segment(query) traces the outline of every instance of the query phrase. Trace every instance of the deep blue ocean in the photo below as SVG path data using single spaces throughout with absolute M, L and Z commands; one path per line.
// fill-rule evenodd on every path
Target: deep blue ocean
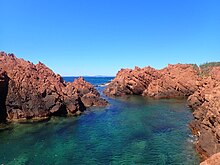
M 91 108 L 82 115 L 78 117 L 53 117 L 50 121 L 38 123 L 28 123 L 24 124 L 18 123 L 14 123 L 9 125 L 7 130 L 0 131 L 0 164 L 13 165 L 72 165 L 133 165 L 137 164 L 144 165 L 198 165 L 200 161 L 199 157 L 195 151 L 193 142 L 194 138 L 189 129 L 188 124 L 193 118 L 191 110 L 187 106 L 186 100 L 182 99 L 164 99 L 158 100 L 146 98 L 139 96 L 130 96 L 123 98 L 108 98 L 101 94 L 110 102 L 109 106 L 102 108 Z M 95 85 L 98 91 L 102 93 L 105 87 L 98 85 L 108 83 L 114 77 L 85 77 L 86 80 Z M 73 81 L 74 77 L 65 77 L 65 81 Z

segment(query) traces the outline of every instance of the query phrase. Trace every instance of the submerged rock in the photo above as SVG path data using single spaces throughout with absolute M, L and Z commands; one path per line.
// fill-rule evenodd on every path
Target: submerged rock
M 42 63 L 40 62 L 35 65 L 31 62 L 16 58 L 13 54 L 7 54 L 1 51 L 0 56 L 0 66 L 1 70 L 0 75 L 1 109 L 1 121 L 8 120 L 8 121 L 32 119 L 34 118 L 37 119 L 47 118 L 54 115 L 57 116 L 71 114 L 75 115 L 78 114 L 86 109 L 86 107 L 93 106 L 103 106 L 107 104 L 107 102 L 101 98 L 99 94 L 94 87 L 90 84 L 86 82 L 81 78 L 72 83 L 66 83 L 60 75 L 56 74 Z M 87 102 L 91 102 L 90 104 L 86 104 L 83 100 L 87 100 Z M 90 94 L 92 97 L 87 96 Z M 80 92 L 85 91 L 87 92 Z

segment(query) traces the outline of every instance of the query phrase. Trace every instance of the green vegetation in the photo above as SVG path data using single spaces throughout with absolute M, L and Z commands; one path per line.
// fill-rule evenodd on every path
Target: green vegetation
M 199 66 L 196 64 L 189 64 L 192 65 L 195 70 L 199 71 Z
M 189 64 L 192 65 L 194 69 L 198 72 L 198 75 L 202 77 L 204 76 L 208 76 L 211 69 L 214 67 L 220 66 L 220 62 L 208 62 L 204 63 L 198 66 L 197 64 Z
M 200 76 L 208 76 L 211 69 L 214 67 L 220 66 L 220 62 L 207 62 L 203 64 L 202 64 L 198 67 L 200 67 Z
M 202 69 L 204 68 L 213 67 L 220 66 L 220 62 L 207 62 L 203 64 L 202 63 L 199 67 Z

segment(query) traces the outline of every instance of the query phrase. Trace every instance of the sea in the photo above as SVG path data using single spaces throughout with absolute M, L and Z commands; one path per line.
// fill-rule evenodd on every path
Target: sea
M 188 126 L 189 122 L 193 120 L 192 112 L 185 99 L 152 99 L 139 96 L 129 96 L 121 98 L 109 98 L 103 95 L 103 90 L 106 88 L 105 84 L 111 81 L 114 77 L 83 77 L 89 82 L 94 85 L 101 94 L 110 104 L 103 108 L 91 108 L 86 111 L 80 117 L 53 117 L 50 121 L 31 123 L 13 123 L 8 125 L 6 129 L 0 131 L 0 164 L 7 165 L 137 165 L 197 165 L 201 162 L 199 156 L 195 150 L 195 138 L 192 134 Z M 65 81 L 72 82 L 77 77 L 64 77 Z

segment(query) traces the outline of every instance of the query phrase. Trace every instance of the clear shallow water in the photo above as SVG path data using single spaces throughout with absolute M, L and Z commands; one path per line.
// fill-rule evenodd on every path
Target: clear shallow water
M 189 165 L 199 164 L 199 158 L 193 147 L 191 132 L 188 127 L 189 120 L 192 120 L 192 115 L 186 104 L 185 100 L 170 99 L 158 100 L 148 99 L 138 96 L 133 96 L 122 99 L 108 99 L 111 105 L 105 108 L 91 109 L 83 115 L 79 117 L 58 118 L 54 118 L 47 122 L 30 124 L 11 124 L 8 130 L 0 132 L 0 163 L 9 164 L 72 164 L 76 165 L 87 164 L 102 165 L 113 164 L 141 164 L 158 165 L 171 164 L 176 165 L 180 164 Z M 104 87 L 99 87 L 98 90 L 102 91 Z

